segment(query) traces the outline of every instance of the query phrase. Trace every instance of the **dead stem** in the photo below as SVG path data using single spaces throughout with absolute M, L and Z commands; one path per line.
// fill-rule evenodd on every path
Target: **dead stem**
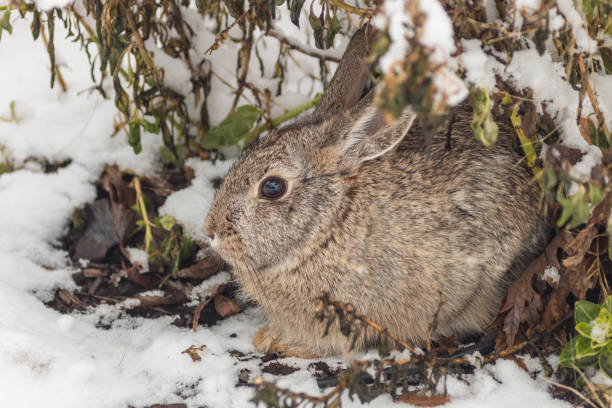
M 358 15 L 361 17 L 367 18 L 371 18 L 373 14 L 373 11 L 368 9 L 360 8 L 345 3 L 341 0 L 329 0 L 335 5 L 343 9 L 348 13 L 350 13 Z
M 594 93 L 592 88 L 591 88 L 588 74 L 586 70 L 582 54 L 578 55 L 578 63 L 580 72 L 584 81 L 584 84 L 592 106 L 600 126 L 601 126 L 608 141 L 610 141 L 611 136 L 599 107 L 596 95 Z
M 339 58 L 319 52 L 318 50 L 306 49 L 301 45 L 296 43 L 292 40 L 288 38 L 284 35 L 272 28 L 267 34 L 275 38 L 289 47 L 289 49 L 294 50 L 306 55 L 319 59 L 323 61 L 330 61 L 338 63 L 341 62 Z
M 596 405 L 590 400 L 583 395 L 577 390 L 571 387 L 555 382 L 544 377 L 542 377 L 543 380 L 548 383 L 552 385 L 560 388 L 570 392 L 577 396 L 589 405 L 594 408 L 601 408 Z
M 67 92 L 67 86 L 65 81 L 57 64 L 52 64 L 54 65 L 50 68 L 55 71 L 56 78 L 63 92 Z M 50 46 L 45 30 L 45 26 L 41 25 L 40 30 L 41 35 L 45 46 L 47 50 L 50 50 L 49 46 Z

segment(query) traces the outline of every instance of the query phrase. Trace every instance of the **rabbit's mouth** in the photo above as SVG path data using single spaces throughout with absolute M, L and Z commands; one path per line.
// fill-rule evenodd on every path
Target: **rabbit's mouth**
M 243 242 L 238 234 L 234 234 L 225 237 L 221 237 L 216 234 L 209 242 L 210 247 L 227 263 L 235 268 L 248 267 L 253 263 L 249 262 L 249 258 L 245 256 L 245 248 Z

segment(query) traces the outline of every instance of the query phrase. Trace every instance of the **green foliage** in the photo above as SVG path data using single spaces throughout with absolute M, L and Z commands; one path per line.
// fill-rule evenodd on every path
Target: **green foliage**
M 1 39 L 3 30 L 9 32 L 7 33 L 12 34 L 12 26 L 10 22 L 10 20 L 11 10 L 9 9 L 5 11 L 0 19 L 0 41 Z
M 167 231 L 171 231 L 175 224 L 175 220 L 173 216 L 170 215 L 167 215 L 156 218 L 155 223 L 158 226 L 162 228 Z
M 498 133 L 498 126 L 493 117 L 491 110 L 492 107 L 488 91 L 483 88 L 472 89 L 473 109 L 473 118 L 471 125 L 475 137 L 486 146 L 489 146 L 493 144 L 497 141 Z
M 217 149 L 223 146 L 230 146 L 242 141 L 252 128 L 261 113 L 257 108 L 249 105 L 245 105 L 240 107 L 235 111 L 227 116 L 218 126 L 210 128 L 201 143 L 202 146 L 207 149 Z
M 586 301 L 577 301 L 575 305 L 575 314 L 576 330 L 579 334 L 570 341 L 563 350 L 560 356 L 560 365 L 566 367 L 573 367 L 584 368 L 592 365 L 596 365 L 605 373 L 612 378 L 612 294 L 600 305 Z

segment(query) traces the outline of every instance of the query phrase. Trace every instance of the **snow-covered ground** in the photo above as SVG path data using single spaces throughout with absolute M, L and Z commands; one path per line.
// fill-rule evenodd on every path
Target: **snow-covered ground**
M 49 59 L 41 41 L 33 42 L 27 21 L 19 19 L 14 13 L 14 34 L 3 33 L 0 43 L 0 117 L 10 117 L 10 103 L 15 102 L 17 122 L 0 121 L 0 161 L 10 161 L 16 170 L 0 175 L 0 407 L 141 407 L 156 403 L 186 403 L 189 407 L 247 407 L 253 391 L 247 387 L 236 387 L 240 369 L 249 368 L 252 378 L 262 375 L 258 359 L 243 361 L 230 355 L 229 350 L 237 350 L 247 355 L 256 353 L 250 339 L 264 320 L 255 308 L 222 321 L 214 327 L 199 327 L 196 332 L 171 325 L 172 318 L 145 319 L 129 317 L 117 306 L 102 306 L 86 312 L 63 315 L 43 305 L 56 287 L 73 288 L 71 277 L 79 265 L 71 265 L 58 240 L 65 234 L 73 210 L 95 199 L 94 183 L 107 163 L 142 174 L 154 172 L 159 164 L 160 137 L 143 135 L 143 152 L 135 156 L 122 133 L 111 139 L 115 109 L 112 100 L 104 100 L 92 87 L 86 56 L 76 44 L 64 40 L 59 26 L 56 35 L 56 53 L 69 89 L 65 94 L 59 88 L 49 89 Z M 446 385 L 451 400 L 447 407 L 570 407 L 568 403 L 551 398 L 536 361 L 526 358 L 527 366 L 539 375 L 535 380 L 512 361 L 501 360 L 461 379 L 449 378 Z M 191 164 L 197 172 L 192 186 L 169 197 L 166 210 L 186 225 L 188 232 L 196 236 L 212 199 L 213 188 L 210 180 L 226 171 L 229 164 L 220 162 L 215 165 L 193 160 Z M 315 379 L 306 368 L 311 361 L 289 358 L 282 362 L 302 369 L 287 376 L 275 378 L 266 373 L 263 377 L 295 391 L 319 394 Z M 206 345 L 200 362 L 193 362 L 183 351 L 192 345 Z M 45 173 L 40 161 L 61 162 L 70 159 L 71 163 L 53 173 Z M 198 289 L 212 288 L 229 274 L 221 273 Z M 375 400 L 370 406 L 383 407 L 395 404 L 386 396 Z M 332 368 L 343 362 L 340 358 L 324 359 Z M 95 328 L 100 320 L 113 325 L 107 330 Z M 358 402 L 344 398 L 345 406 L 359 406 Z M 227 94 L 217 106 L 230 105 Z M 287 104 L 301 103 L 294 97 Z M 219 111 L 218 120 L 226 116 Z M 220 95 L 229 91 L 217 90 Z

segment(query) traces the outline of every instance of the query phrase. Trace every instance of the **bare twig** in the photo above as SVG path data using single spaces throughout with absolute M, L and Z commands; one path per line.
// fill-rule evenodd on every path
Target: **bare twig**
M 338 63 L 340 62 L 340 58 L 330 55 L 321 50 L 312 49 L 308 49 L 301 45 L 295 42 L 291 39 L 287 37 L 283 34 L 272 28 L 267 34 L 275 38 L 285 44 L 291 49 L 312 57 L 317 58 L 323 61 L 330 61 Z

